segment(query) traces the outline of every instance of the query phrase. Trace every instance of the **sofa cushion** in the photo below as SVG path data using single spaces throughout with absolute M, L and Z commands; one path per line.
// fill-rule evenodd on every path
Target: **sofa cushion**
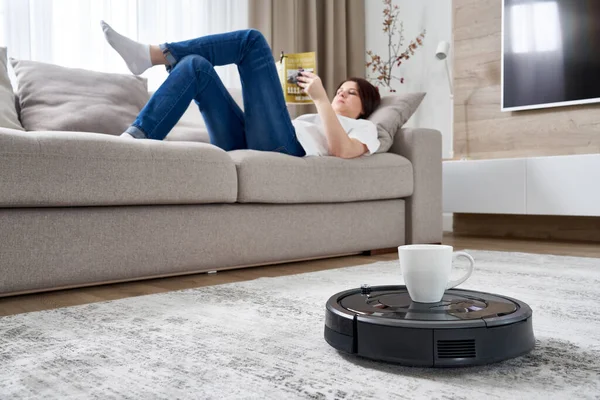
M 115 205 L 233 203 L 237 197 L 237 179 L 235 166 L 228 154 L 215 146 L 203 143 L 182 143 L 127 139 L 105 135 L 81 132 L 25 132 L 0 128 L 0 207 L 104 206 Z
M 0 47 L 0 127 L 20 130 L 24 130 L 18 118 L 18 114 L 15 105 L 15 98 L 10 80 L 9 78 L 7 64 L 7 49 L 3 47 Z
M 28 131 L 73 131 L 102 133 L 120 135 L 135 119 L 148 100 L 147 82 L 145 78 L 122 74 L 106 73 L 70 68 L 33 61 L 10 59 L 18 80 L 22 125 Z
M 406 158 L 392 153 L 380 154 L 352 159 L 343 159 L 335 157 L 294 157 L 280 153 L 249 150 L 237 150 L 228 152 L 237 167 L 239 184 L 238 189 L 238 202 L 245 203 L 329 203 L 403 198 L 413 193 L 413 174 L 412 165 Z
M 382 97 L 380 106 L 370 115 L 368 119 L 377 125 L 378 137 L 380 145 L 376 153 L 383 153 L 389 150 L 394 140 L 394 136 L 403 125 L 407 122 L 417 109 L 427 93 L 417 92 L 387 96 Z

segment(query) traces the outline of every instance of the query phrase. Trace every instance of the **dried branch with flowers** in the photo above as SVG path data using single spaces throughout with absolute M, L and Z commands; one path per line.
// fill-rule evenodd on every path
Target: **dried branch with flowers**
M 366 53 L 371 59 L 365 65 L 370 69 L 369 80 L 377 86 L 387 87 L 391 92 L 395 92 L 391 85 L 394 79 L 404 84 L 404 78 L 393 75 L 393 71 L 394 67 L 399 67 L 403 61 L 409 60 L 414 55 L 417 48 L 422 45 L 426 32 L 425 28 L 401 53 L 404 43 L 404 31 L 403 22 L 399 20 L 399 9 L 397 5 L 393 5 L 391 0 L 383 0 L 385 7 L 383 13 L 384 17 L 383 26 L 383 32 L 387 34 L 388 38 L 388 58 L 385 60 L 370 50 Z M 395 38 L 399 36 L 397 40 Z

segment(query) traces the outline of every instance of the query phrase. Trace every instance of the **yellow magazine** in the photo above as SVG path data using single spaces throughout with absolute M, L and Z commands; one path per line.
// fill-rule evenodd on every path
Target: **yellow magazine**
M 313 102 L 306 93 L 302 92 L 302 88 L 297 85 L 298 72 L 307 71 L 317 74 L 316 69 L 316 52 L 294 53 L 283 54 L 283 51 L 277 64 L 277 68 L 284 95 L 286 103 L 291 104 L 309 104 Z

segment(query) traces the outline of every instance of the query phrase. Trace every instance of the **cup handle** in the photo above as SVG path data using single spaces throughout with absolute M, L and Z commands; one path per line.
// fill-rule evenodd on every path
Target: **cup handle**
M 466 281 L 471 275 L 473 271 L 474 267 L 474 260 L 472 256 L 465 252 L 460 251 L 453 253 L 453 260 L 456 258 L 466 258 L 470 263 L 469 268 L 466 274 L 462 277 L 456 280 L 448 282 L 446 289 L 450 289 L 455 287 Z

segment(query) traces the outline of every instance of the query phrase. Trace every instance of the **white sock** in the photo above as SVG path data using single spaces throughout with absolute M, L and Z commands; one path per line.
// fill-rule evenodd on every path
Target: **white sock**
M 129 139 L 136 139 L 136 138 L 132 136 L 132 135 L 127 132 L 123 132 L 119 137 Z
M 131 72 L 136 75 L 139 75 L 152 66 L 150 54 L 150 46 L 132 40 L 118 33 L 104 21 L 101 21 L 101 26 L 107 41 L 120 55 L 123 58 Z

